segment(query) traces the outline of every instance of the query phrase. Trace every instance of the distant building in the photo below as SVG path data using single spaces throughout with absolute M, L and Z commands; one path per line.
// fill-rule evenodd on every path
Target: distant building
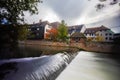
M 108 28 L 102 25 L 103 26 L 91 28 L 86 28 L 85 32 L 84 33 L 88 40 L 89 39 L 93 41 L 96 41 L 96 37 L 98 37 L 98 36 L 102 38 L 102 41 L 109 42 L 113 41 L 114 32 L 112 31 L 110 31 L 112 30 Z
M 81 43 L 85 42 L 86 38 L 83 33 L 77 32 L 73 33 L 70 37 L 70 42 L 83 42 Z
M 84 32 L 86 29 L 85 25 L 76 25 L 72 26 L 68 26 L 68 33 L 70 37 L 73 33 L 77 32 L 78 33 L 84 33 Z
M 120 45 L 120 33 L 115 33 L 114 35 L 114 39 L 113 39 L 115 43 L 119 43 Z
M 115 33 L 114 36 L 114 38 L 120 38 L 120 33 Z
M 49 26 L 52 26 L 52 28 L 56 28 L 57 29 L 60 25 L 60 23 L 58 22 L 53 22 L 49 24 L 51 25 Z
M 40 19 L 39 23 L 34 23 L 29 25 L 29 29 L 27 29 L 31 32 L 30 33 L 28 37 L 28 39 L 45 39 L 46 37 L 46 35 L 45 35 L 51 28 L 51 26 L 50 26 L 48 21 L 43 21 L 43 23 Z

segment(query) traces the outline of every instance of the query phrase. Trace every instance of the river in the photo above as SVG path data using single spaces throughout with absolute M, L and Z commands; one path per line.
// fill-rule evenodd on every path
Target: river
M 0 80 L 119 80 L 120 78 L 119 73 L 120 75 L 120 63 L 119 63 L 112 58 L 111 58 L 106 54 L 89 52 L 83 51 L 79 51 L 79 52 L 71 54 L 64 52 L 65 53 L 60 53 L 52 55 L 45 55 L 38 57 L 33 57 L 10 59 L 5 60 L 0 60 Z
M 116 62 L 117 61 L 111 58 L 106 54 L 98 53 L 88 52 L 82 51 L 80 52 L 79 52 L 77 56 L 75 58 L 63 72 L 58 76 L 56 80 L 120 80 L 120 63 Z

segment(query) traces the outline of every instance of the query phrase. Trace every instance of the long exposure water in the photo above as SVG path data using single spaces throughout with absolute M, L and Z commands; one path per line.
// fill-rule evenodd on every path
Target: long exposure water
M 0 63 L 0 80 L 55 80 L 55 79 L 60 73 L 70 62 L 73 58 L 74 58 L 75 54 L 69 54 L 69 55 L 66 53 L 58 53 L 58 54 L 49 56 L 45 56 L 30 58 L 13 59 L 7 60 L 1 60 Z
M 0 80 L 119 80 L 120 78 L 120 64 L 113 59 L 108 56 L 107 54 L 97 53 L 81 51 L 80 52 L 71 54 L 72 53 L 65 53 L 67 52 L 62 53 L 58 53 L 53 55 L 46 55 L 38 57 L 36 57 L 20 58 L 5 60 L 0 60 Z
M 81 51 L 70 64 L 57 78 L 56 80 L 120 80 L 120 63 L 116 62 L 116 61 L 109 57 L 108 56 L 108 55 L 100 53 L 99 54 L 97 53 L 89 52 Z

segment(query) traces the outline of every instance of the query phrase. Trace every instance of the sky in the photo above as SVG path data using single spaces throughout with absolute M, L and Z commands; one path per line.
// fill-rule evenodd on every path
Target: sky
M 38 4 L 38 6 L 39 14 L 35 15 L 31 15 L 27 12 L 24 14 L 26 14 L 25 17 L 25 21 L 30 24 L 34 22 L 39 22 L 40 18 L 43 21 L 48 20 L 46 21 L 53 22 L 58 21 L 60 22 L 62 20 L 66 20 L 64 21 L 68 24 L 66 25 L 76 25 L 85 24 L 87 28 L 88 27 L 96 27 L 101 25 L 105 25 L 105 26 L 110 28 L 115 32 L 117 33 L 120 32 L 120 21 L 119 23 L 120 19 L 120 6 L 117 4 L 116 4 L 112 6 L 108 5 L 109 4 L 111 0 L 107 0 L 107 2 L 102 2 L 107 5 L 105 6 L 106 7 L 101 10 L 97 11 L 96 10 L 95 6 L 99 3 L 99 0 L 89 0 L 91 1 L 87 0 L 43 0 L 43 3 Z M 119 1 L 120 3 L 120 0 L 118 0 Z

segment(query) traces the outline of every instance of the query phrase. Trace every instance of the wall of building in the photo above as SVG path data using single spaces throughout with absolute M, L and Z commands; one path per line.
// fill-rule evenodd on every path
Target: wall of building
M 96 32 L 97 35 L 103 37 L 103 41 L 108 42 L 112 42 L 114 37 L 114 33 L 110 30 L 105 31 L 105 30 L 101 31 Z
M 46 36 L 47 32 L 48 34 L 50 29 L 51 31 L 52 26 L 48 25 L 46 25 L 44 31 L 44 39 L 48 38 Z

